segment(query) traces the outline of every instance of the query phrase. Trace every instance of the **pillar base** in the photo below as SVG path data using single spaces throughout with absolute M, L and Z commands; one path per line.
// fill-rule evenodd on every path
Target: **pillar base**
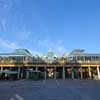
M 63 67 L 63 78 L 65 81 L 65 67 Z
M 100 74 L 98 77 L 98 80 L 100 80 Z

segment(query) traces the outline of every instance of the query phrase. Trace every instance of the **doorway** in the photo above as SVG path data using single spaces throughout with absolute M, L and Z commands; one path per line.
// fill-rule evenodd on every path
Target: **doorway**
M 53 79 L 54 77 L 54 68 L 53 67 L 49 67 L 48 69 L 47 67 L 47 78 L 49 79 Z

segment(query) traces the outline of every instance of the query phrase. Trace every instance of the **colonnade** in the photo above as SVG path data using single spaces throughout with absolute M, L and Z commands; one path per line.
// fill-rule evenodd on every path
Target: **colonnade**
M 78 68 L 79 69 L 77 70 L 80 74 L 80 79 L 83 79 L 84 77 L 84 69 L 88 70 L 87 71 L 88 77 L 86 78 L 92 79 L 93 78 L 92 75 L 93 77 L 92 72 L 91 70 L 94 70 L 91 68 L 95 68 L 96 70 L 97 75 L 96 73 L 97 77 L 97 79 L 100 80 L 100 66 L 92 66 L 94 67 L 89 66 L 83 67 L 85 66 L 81 66 L 76 68 Z M 58 78 L 56 73 L 58 72 L 57 68 L 62 68 L 62 79 L 67 79 L 66 75 L 67 71 L 66 73 L 67 67 L 65 66 L 60 67 L 62 66 L 59 67 L 57 66 L 54 66 L 52 67 L 54 71 L 53 70 L 54 74 L 53 78 L 56 79 Z M 17 78 L 20 79 L 18 78 L 23 78 L 23 72 L 20 66 L 19 68 L 18 66 L 17 70 L 18 74 L 17 72 Z M 75 71 L 74 73 L 75 67 L 73 66 L 71 67 L 69 67 L 71 71 L 71 79 L 75 79 Z M 43 68 L 45 70 L 43 71 L 44 75 L 44 79 L 46 80 L 48 78 L 47 75 L 47 68 L 49 67 L 45 66 L 41 68 Z M 26 79 L 29 79 L 29 73 L 30 72 L 26 71 Z M 1 66 L 0 69 L 0 73 L 3 72 L 4 72 L 4 67 Z M 40 68 L 36 66 L 35 69 L 36 72 L 40 71 L 42 71 L 38 69 Z M 10 66 L 9 69 L 11 68 Z
M 78 68 L 80 69 L 80 79 L 83 79 L 83 68 L 87 68 L 89 77 L 88 78 L 88 79 L 92 79 L 91 67 L 90 66 L 88 67 L 82 67 Z M 65 68 L 67 68 L 63 66 L 62 69 L 62 77 L 63 79 L 67 79 L 65 74 L 66 72 Z M 96 66 L 97 74 L 97 79 L 100 80 L 100 71 L 99 66 Z M 71 77 L 73 79 L 75 79 L 74 73 L 73 69 L 74 71 L 74 67 L 70 67 L 72 71 L 71 74 L 72 72 Z M 57 72 L 56 68 L 58 67 L 54 67 L 54 79 L 57 79 L 56 72 Z M 45 69 L 44 74 L 45 72 L 44 77 L 46 79 L 47 79 L 47 75 L 46 68 L 45 66 Z
M 19 79 L 20 77 L 20 73 L 21 75 L 20 70 L 21 72 L 21 67 L 17 67 L 17 70 L 10 70 L 15 67 L 2 67 L 1 65 L 0 70 L 1 76 L 4 72 L 4 74 L 13 75 L 15 74 L 17 76 L 15 77 Z M 5 70 L 6 69 L 8 70 Z

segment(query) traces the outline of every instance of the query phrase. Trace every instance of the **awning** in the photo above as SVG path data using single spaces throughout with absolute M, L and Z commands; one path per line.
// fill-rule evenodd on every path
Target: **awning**
M 18 74 L 18 72 L 16 71 L 2 71 L 2 73 L 9 74 Z
M 2 74 L 1 70 L 0 73 L 1 74 Z
M 37 70 L 38 71 L 32 70 L 28 70 L 26 71 L 35 73 L 38 72 L 36 73 L 41 73 L 41 71 Z

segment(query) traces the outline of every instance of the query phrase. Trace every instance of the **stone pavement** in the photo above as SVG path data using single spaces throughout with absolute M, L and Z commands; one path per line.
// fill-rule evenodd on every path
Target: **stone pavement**
M 100 98 L 100 81 L 94 80 L 57 80 L 51 79 L 53 80 L 45 80 L 47 81 L 43 80 L 39 81 L 26 80 L 10 81 L 0 81 L 0 100 L 99 100 Z

